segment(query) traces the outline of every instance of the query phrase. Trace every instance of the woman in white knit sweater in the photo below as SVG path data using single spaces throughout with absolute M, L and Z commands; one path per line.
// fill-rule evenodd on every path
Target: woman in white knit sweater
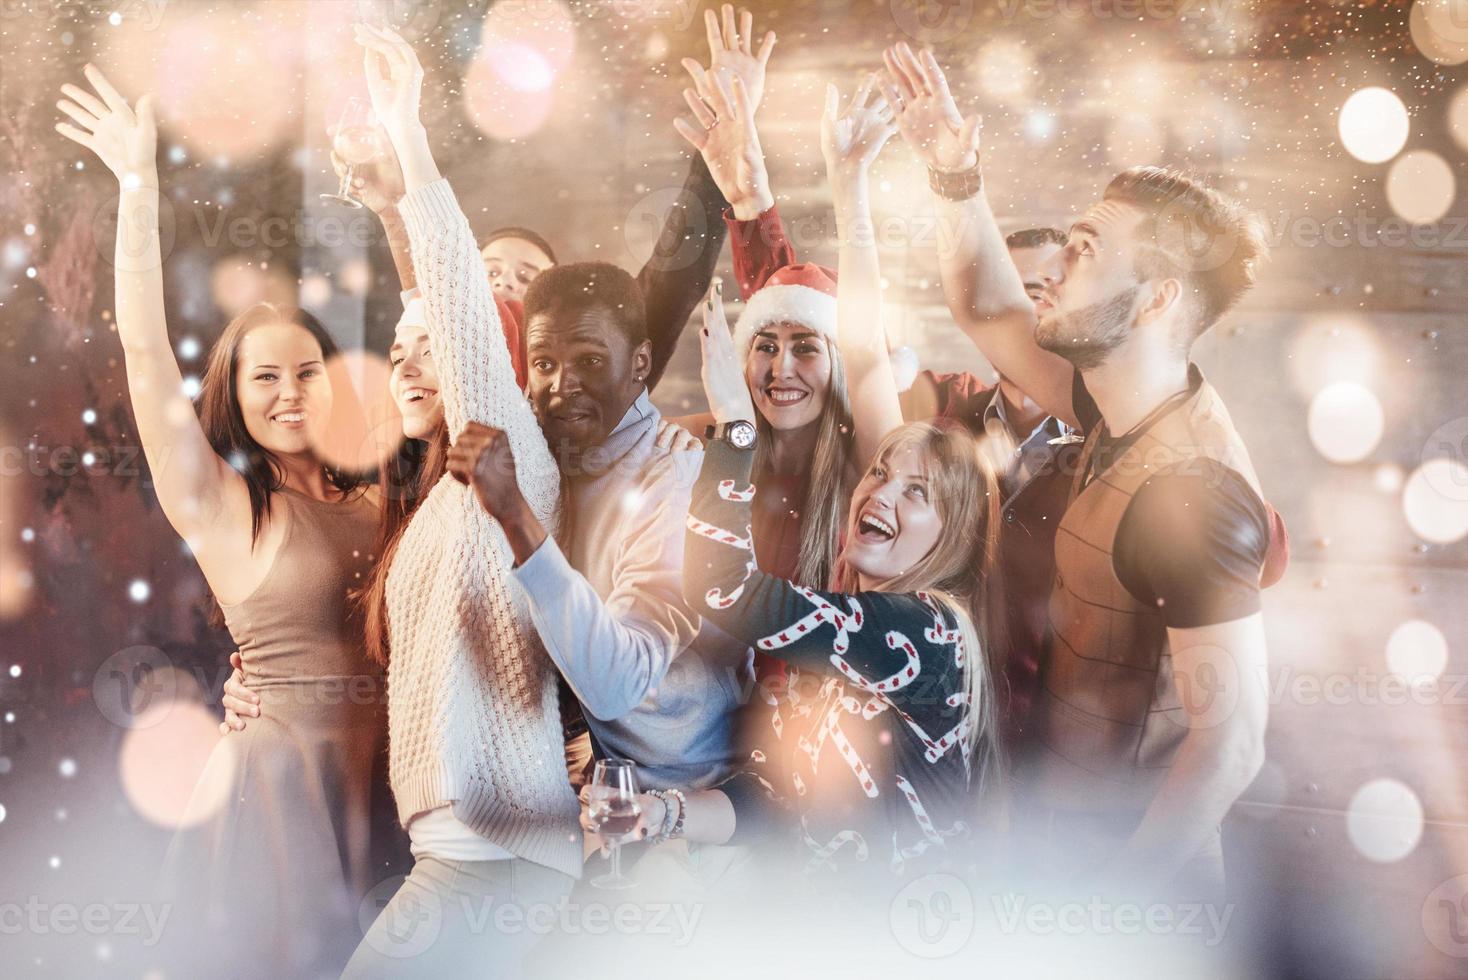
M 423 500 L 383 560 L 391 562 L 387 583 L 390 778 L 401 820 L 409 831 L 415 863 L 401 888 L 373 923 L 343 977 L 464 975 L 467 971 L 512 976 L 536 934 L 524 926 L 568 893 L 582 864 L 577 802 L 566 775 L 555 669 L 536 644 L 533 623 L 509 580 L 509 549 L 500 529 L 476 502 L 471 489 L 445 476 Z M 358 26 L 373 106 L 401 162 L 406 191 L 399 207 L 408 231 L 437 371 L 445 426 L 452 443 L 472 420 L 504 430 L 513 448 L 521 490 L 541 520 L 550 521 L 557 499 L 559 474 L 530 407 L 518 389 L 491 292 L 468 221 L 433 160 L 418 113 L 423 71 L 411 48 L 395 33 Z M 521 907 L 515 916 L 501 913 L 507 904 Z

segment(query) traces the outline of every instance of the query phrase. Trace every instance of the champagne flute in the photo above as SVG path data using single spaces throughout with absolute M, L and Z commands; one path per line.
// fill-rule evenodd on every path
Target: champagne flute
M 629 760 L 609 759 L 596 761 L 588 793 L 588 815 L 591 822 L 610 847 L 610 872 L 592 880 L 592 886 L 604 889 L 627 889 L 635 883 L 621 873 L 620 848 L 635 830 L 641 813 L 634 762 Z
M 379 153 L 374 118 L 370 104 L 362 98 L 352 97 L 347 100 L 335 128 L 331 131 L 334 152 L 347 164 L 337 194 L 321 194 L 322 201 L 339 203 L 357 210 L 365 205 L 351 193 L 355 167 L 371 162 Z

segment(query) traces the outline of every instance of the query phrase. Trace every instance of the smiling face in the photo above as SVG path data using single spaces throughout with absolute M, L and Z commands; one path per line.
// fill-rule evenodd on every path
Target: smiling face
M 557 314 L 548 312 L 534 314 L 527 325 L 527 348 L 529 371 L 527 393 L 544 433 L 553 450 L 582 451 L 602 443 L 621 420 L 640 393 L 650 365 L 650 345 L 646 340 L 634 345 L 606 308 L 594 307 Z
M 1082 371 L 1098 367 L 1130 338 L 1142 284 L 1137 275 L 1138 227 L 1144 224 L 1147 213 L 1133 205 L 1107 200 L 1094 205 L 1070 230 L 1067 245 L 1056 252 L 1039 271 L 1044 288 L 1036 302 L 1038 321 L 1035 334 L 1037 344 L 1064 357 Z
M 527 240 L 513 237 L 504 237 L 491 242 L 482 249 L 481 254 L 492 289 L 501 298 L 523 300 L 526 291 L 535 278 L 554 264 L 540 248 Z
M 933 550 L 942 534 L 943 520 L 934 502 L 929 476 L 929 457 L 919 444 L 897 443 L 873 464 L 852 493 L 843 561 L 857 573 L 862 589 L 869 589 L 905 573 Z
M 408 322 L 398 324 L 389 353 L 392 370 L 390 379 L 391 393 L 402 420 L 403 433 L 407 438 L 426 439 L 442 421 L 443 413 L 436 367 L 432 359 L 426 325 Z
M 745 379 L 752 395 L 755 408 L 772 428 L 778 431 L 799 429 L 819 420 L 828 396 L 832 375 L 831 352 L 824 337 L 802 324 L 783 322 L 762 327 L 755 333 L 745 366 Z
M 264 449 L 276 455 L 307 454 L 320 444 L 330 418 L 333 402 L 331 385 L 327 378 L 321 345 L 307 329 L 292 323 L 276 321 L 254 326 L 240 340 L 236 359 L 235 382 L 240 413 L 249 436 Z

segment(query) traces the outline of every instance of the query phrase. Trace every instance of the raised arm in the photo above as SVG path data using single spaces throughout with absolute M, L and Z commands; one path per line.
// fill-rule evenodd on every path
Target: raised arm
M 858 463 L 864 469 L 885 436 L 903 422 L 896 383 L 893 377 L 881 311 L 880 268 L 872 221 L 869 172 L 872 161 L 896 131 L 890 107 L 882 102 L 869 106 L 876 78 L 870 74 L 842 113 L 836 88 L 828 84 L 821 126 L 822 149 L 833 194 L 839 250 L 837 302 L 838 345 L 845 368 L 853 416 Z
M 887 74 L 882 87 L 905 141 L 929 169 L 938 224 L 940 273 L 947 302 L 956 322 L 996 370 L 1012 380 L 1050 414 L 1073 425 L 1076 421 L 1071 399 L 1074 368 L 1062 358 L 1039 347 L 1034 340 L 1035 312 L 1012 261 L 980 183 L 980 117 L 961 117 L 945 77 L 930 50 L 917 56 L 905 42 L 884 52 Z
M 646 386 L 650 392 L 656 387 L 675 350 L 682 333 L 712 279 L 727 231 L 722 218 L 724 200 L 701 158 L 692 159 L 684 185 L 668 211 L 654 249 L 636 279 L 644 299 L 648 335 L 651 346 L 650 366 Z
M 439 370 L 444 418 L 450 440 L 454 443 L 472 420 L 504 431 L 514 452 L 520 485 L 539 519 L 547 520 L 555 508 L 560 476 L 531 409 L 517 385 L 496 304 L 470 226 L 450 187 L 440 176 L 418 114 L 423 72 L 413 49 L 394 32 L 357 25 L 358 40 L 364 45 L 368 84 L 374 108 L 392 143 L 403 170 L 405 194 L 399 206 L 411 242 L 413 263 L 426 311 L 430 341 Z
M 243 479 L 214 452 L 182 387 L 182 378 L 168 335 L 164 310 L 159 229 L 160 192 L 156 161 L 156 126 L 152 95 L 142 97 L 135 112 L 96 67 L 88 65 L 84 71 L 96 94 L 70 84 L 61 87 L 66 97 L 57 107 L 77 124 L 58 123 L 57 132 L 94 152 L 119 180 L 118 223 L 114 258 L 116 323 L 124 354 L 129 392 L 140 439 L 162 509 L 178 533 L 188 536 L 218 527 L 222 517 L 235 516 L 249 529 L 249 501 Z
M 703 153 L 692 161 L 685 184 L 667 216 L 654 251 L 637 278 L 646 306 L 648 331 L 653 351 L 647 386 L 650 392 L 657 385 L 690 317 L 707 290 L 718 262 L 727 230 L 723 217 L 726 204 L 741 214 L 750 207 L 768 208 L 772 203 L 765 180 L 762 198 L 747 198 L 745 186 L 730 183 L 726 175 L 714 171 L 729 161 Z M 745 11 L 738 31 L 732 6 L 724 4 L 722 28 L 712 9 L 704 13 L 711 51 L 710 72 L 717 77 L 742 79 L 756 107 L 763 91 L 766 64 L 775 41 L 773 33 L 767 34 L 757 54 L 752 50 L 752 15 Z M 682 62 L 696 79 L 704 74 L 703 68 L 690 58 Z M 686 139 L 690 135 L 679 125 Z

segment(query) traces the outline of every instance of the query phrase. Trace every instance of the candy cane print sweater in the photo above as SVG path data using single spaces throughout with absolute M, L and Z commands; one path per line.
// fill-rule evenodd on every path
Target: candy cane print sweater
M 403 825 L 422 812 L 451 803 L 455 818 L 515 855 L 578 878 L 582 860 L 577 801 L 566 774 L 556 669 L 540 645 L 523 597 L 511 579 L 512 554 L 500 527 L 480 506 L 471 490 L 446 474 L 421 502 L 402 535 L 386 583 L 390 652 L 388 679 L 390 779 Z M 472 420 L 506 431 L 514 454 L 520 488 L 541 523 L 550 524 L 559 492 L 559 474 L 531 408 L 517 385 L 493 297 L 471 229 L 447 182 L 441 179 L 405 195 L 400 204 L 426 314 L 430 349 L 438 369 L 444 420 L 452 443 Z
M 807 873 L 878 868 L 905 876 L 946 867 L 958 856 L 949 844 L 967 838 L 974 818 L 966 760 L 969 708 L 963 682 L 963 660 L 980 652 L 966 650 L 952 614 L 926 593 L 865 592 L 849 594 L 807 589 L 758 569 L 751 536 L 753 488 L 750 478 L 754 454 L 716 438 L 708 443 L 687 521 L 684 588 L 689 606 L 735 638 L 791 666 L 786 693 L 754 738 L 754 751 L 747 767 L 719 786 L 733 803 L 737 825 L 730 843 L 779 845 L 784 837 L 803 856 Z

